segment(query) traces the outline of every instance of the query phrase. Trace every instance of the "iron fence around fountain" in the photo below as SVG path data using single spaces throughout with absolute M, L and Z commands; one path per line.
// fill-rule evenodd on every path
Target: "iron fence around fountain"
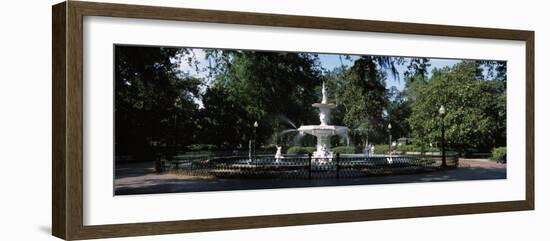
M 458 156 L 452 155 L 446 156 L 447 167 L 441 167 L 441 155 L 384 155 L 367 157 L 358 155 L 336 154 L 332 159 L 322 158 L 314 158 L 310 155 L 287 155 L 283 158 L 276 158 L 272 156 L 260 155 L 251 158 L 244 156 L 179 155 L 159 159 L 157 163 L 157 171 L 162 172 L 170 172 L 178 174 L 200 177 L 231 178 L 271 178 L 304 179 L 312 178 L 316 179 L 331 178 L 353 178 L 384 175 L 393 175 L 434 171 L 458 167 L 459 163 Z

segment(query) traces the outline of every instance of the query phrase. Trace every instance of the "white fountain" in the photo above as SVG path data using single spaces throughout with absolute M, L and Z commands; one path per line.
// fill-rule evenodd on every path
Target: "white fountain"
M 328 103 L 326 89 L 324 82 L 323 81 L 322 88 L 322 99 L 321 103 L 312 104 L 312 106 L 318 108 L 319 110 L 320 125 L 309 125 L 301 126 L 297 129 L 301 133 L 305 133 L 316 136 L 317 140 L 316 150 L 313 154 L 313 158 L 324 161 L 331 161 L 333 156 L 333 152 L 331 151 L 331 147 L 330 140 L 332 136 L 337 135 L 346 135 L 349 131 L 348 127 L 342 126 L 336 126 L 328 124 L 330 117 L 330 111 L 337 105 Z

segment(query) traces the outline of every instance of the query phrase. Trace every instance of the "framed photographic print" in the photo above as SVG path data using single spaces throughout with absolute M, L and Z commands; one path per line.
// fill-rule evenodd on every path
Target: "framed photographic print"
M 68 1 L 53 6 L 53 152 L 53 235 L 68 240 L 376 220 L 526 210 L 534 210 L 534 32 L 530 31 L 238 12 Z

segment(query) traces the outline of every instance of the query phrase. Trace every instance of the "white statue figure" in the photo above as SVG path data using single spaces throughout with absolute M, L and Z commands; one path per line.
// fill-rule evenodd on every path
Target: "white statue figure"
M 386 157 L 386 160 L 388 164 L 392 164 L 393 163 L 393 159 L 391 155 L 391 153 L 389 157 Z
M 375 149 L 374 145 L 371 145 L 370 151 L 371 149 L 371 155 L 374 155 L 375 151 Z
M 275 156 L 275 160 L 276 158 L 278 162 L 279 159 L 285 158 L 284 157 L 282 154 L 282 146 L 276 146 L 277 150 Z

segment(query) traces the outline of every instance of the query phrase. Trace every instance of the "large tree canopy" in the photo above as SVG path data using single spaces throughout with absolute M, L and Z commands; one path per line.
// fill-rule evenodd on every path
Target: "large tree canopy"
M 233 124 L 237 125 L 235 132 L 223 133 L 220 138 L 235 134 L 241 137 L 239 144 L 243 145 L 250 139 L 254 121 L 259 122 L 257 139 L 261 143 L 277 137 L 277 133 L 292 126 L 280 121 L 289 119 L 298 124 L 315 122 L 315 111 L 311 104 L 317 102 L 319 97 L 316 91 L 321 82 L 321 72 L 317 66 L 315 55 L 298 53 L 247 51 L 232 51 L 225 55 L 226 61 L 222 61 L 218 66 L 218 73 L 211 88 L 207 91 L 206 95 L 216 95 L 213 91 L 222 89 L 227 101 L 235 104 L 235 109 L 241 114 Z M 231 110 L 227 110 L 227 116 L 221 116 L 223 111 L 211 112 L 208 108 L 217 108 L 207 104 L 204 109 L 212 114 L 211 118 L 229 121 L 235 119 Z M 278 140 L 270 140 L 275 143 Z
M 177 67 L 178 63 L 173 59 L 186 49 L 125 46 L 116 46 L 115 51 L 115 128 L 116 152 L 120 155 L 131 152 L 140 155 L 148 156 L 154 153 L 153 147 L 154 143 L 176 143 L 175 137 L 179 135 L 181 130 L 193 131 L 197 106 L 193 99 L 198 95 L 200 83 L 196 78 L 182 76 Z M 186 141 L 192 141 L 188 137 Z
M 341 89 L 338 96 L 338 104 L 341 105 L 341 113 L 343 113 L 343 123 L 354 130 L 358 131 L 354 138 L 356 142 L 363 142 L 357 138 L 364 138 L 371 142 L 382 142 L 387 134 L 387 129 L 388 117 L 389 95 L 385 80 L 388 73 L 398 78 L 397 64 L 401 64 L 402 58 L 382 56 L 360 56 L 349 69 L 345 70 L 341 80 L 344 84 L 339 85 Z
M 412 88 L 411 94 L 414 99 L 412 103 L 412 113 L 408 120 L 413 132 L 413 137 L 423 144 L 431 143 L 436 144 L 441 138 L 439 130 L 443 124 L 446 129 L 446 141 L 448 145 L 455 149 L 462 151 L 472 148 L 487 150 L 491 147 L 505 145 L 505 122 L 506 118 L 505 97 L 505 83 L 495 80 L 479 80 L 477 76 L 478 70 L 476 64 L 470 60 L 458 64 L 451 68 L 436 69 L 429 81 L 416 83 Z M 443 105 L 447 111 L 443 117 L 439 115 L 438 110 Z

